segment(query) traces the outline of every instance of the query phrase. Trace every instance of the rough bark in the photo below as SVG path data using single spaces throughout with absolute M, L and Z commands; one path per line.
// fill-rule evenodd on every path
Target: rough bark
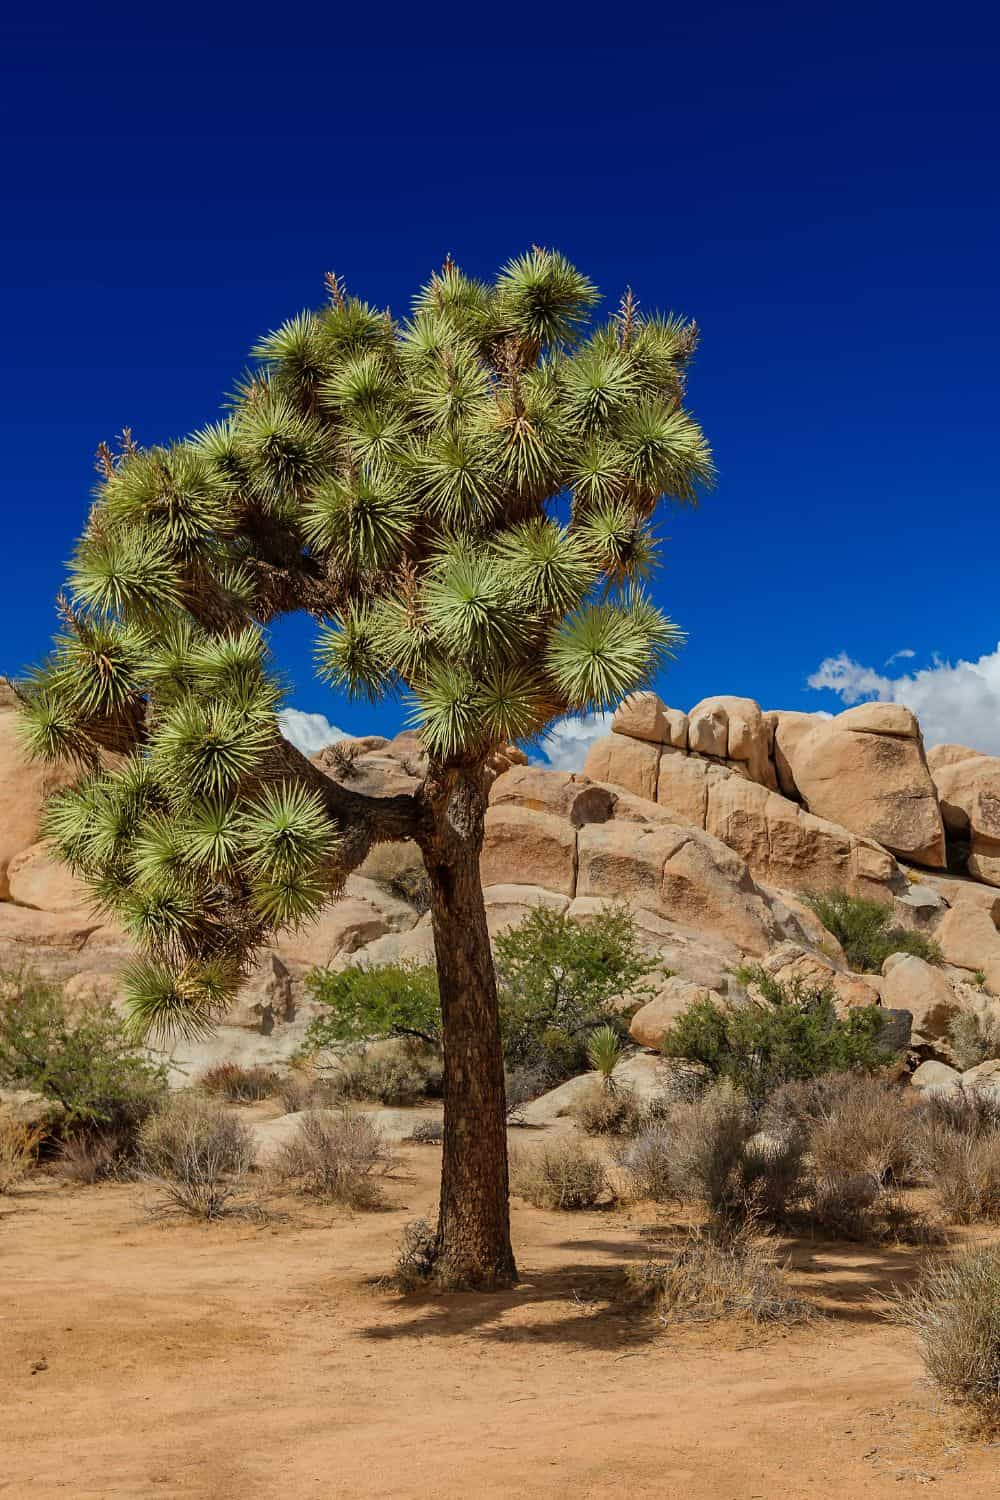
M 512 1285 L 518 1277 L 510 1242 L 505 1090 L 496 983 L 479 869 L 485 814 L 485 779 L 481 765 L 467 768 L 431 770 L 425 790 L 428 825 L 420 839 L 431 888 L 433 926 L 441 1003 L 444 1063 L 444 1135 L 440 1207 L 436 1246 L 435 1278 L 442 1287 L 491 1290 Z

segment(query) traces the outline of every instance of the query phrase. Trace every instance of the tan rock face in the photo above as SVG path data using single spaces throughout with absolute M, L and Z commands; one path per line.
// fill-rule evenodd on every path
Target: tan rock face
M 935 790 L 923 753 L 918 727 L 913 716 L 899 705 L 865 705 L 816 724 L 805 733 L 786 733 L 782 715 L 776 729 L 776 743 L 787 763 L 796 789 L 809 811 L 877 842 L 895 854 L 932 867 L 945 866 L 944 830 Z
M 37 843 L 15 856 L 7 868 L 9 899 L 21 905 L 54 912 L 87 910 L 91 900 L 90 891 L 67 867 L 53 858 L 45 844 Z
M 661 746 L 644 741 L 627 738 L 622 734 L 613 734 L 595 742 L 588 753 L 582 774 L 591 780 L 620 786 L 649 801 L 656 801 Z
M 674 975 L 667 980 L 658 994 L 639 1009 L 633 1017 L 629 1028 L 631 1037 L 638 1045 L 658 1051 L 664 1034 L 680 1014 L 696 1001 L 706 998 L 720 999 L 712 991 Z
M 779 791 L 788 798 L 795 798 L 799 796 L 792 769 L 792 765 L 799 742 L 820 723 L 824 722 L 818 714 L 793 711 L 777 711 L 771 714 L 775 767 Z
M 489 799 L 492 806 L 515 805 L 535 811 L 551 813 L 568 820 L 576 828 L 586 823 L 607 821 L 614 813 L 615 797 L 608 787 L 595 784 L 585 775 L 526 766 L 513 768 L 492 785 Z
M 568 820 L 555 814 L 507 803 L 487 808 L 484 844 L 480 861 L 481 878 L 484 886 L 514 883 L 537 885 L 571 897 L 575 890 L 576 831 Z
M 689 714 L 688 733 L 688 748 L 704 754 L 721 757 L 745 767 L 750 780 L 772 788 L 776 786 L 775 774 L 770 758 L 772 731 L 758 704 L 749 698 L 724 696 L 706 699 L 694 707 Z
M 17 714 L 12 707 L 0 706 L 0 901 L 10 900 L 9 867 L 12 860 L 38 842 L 42 809 L 46 800 L 53 792 L 73 782 L 79 773 L 71 767 L 52 767 L 29 762 L 24 755 L 17 729 Z
M 954 966 L 985 974 L 988 988 L 995 994 L 1000 994 L 1000 935 L 989 911 L 978 905 L 969 902 L 955 905 L 945 914 L 934 933 L 945 960 Z
M 987 756 L 956 746 L 936 747 L 947 754 L 935 756 L 932 772 L 948 837 L 966 846 L 968 851 L 967 870 L 973 878 L 991 885 L 1000 885 L 1000 758 Z
M 947 1037 L 949 1024 L 963 1007 L 950 982 L 941 970 L 912 955 L 906 955 L 889 969 L 881 984 L 882 1002 L 887 1006 L 910 1011 L 913 1017 L 913 1037 L 915 1044 L 930 1043 Z
M 669 733 L 666 717 L 666 707 L 658 696 L 651 692 L 637 692 L 625 698 L 613 717 L 611 729 L 613 733 L 657 744 L 669 743 Z

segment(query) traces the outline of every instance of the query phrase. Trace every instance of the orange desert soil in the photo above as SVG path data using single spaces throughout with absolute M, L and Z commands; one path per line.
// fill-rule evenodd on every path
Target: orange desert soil
M 310 1497 L 397 1497 L 412 1500 L 655 1497 L 659 1500 L 799 1500 L 910 1495 L 928 1484 L 941 1497 L 994 1497 L 1000 1486 L 1000 1446 L 962 1435 L 927 1385 L 910 1335 L 884 1322 L 878 1302 L 890 1286 L 911 1276 L 920 1253 L 801 1241 L 791 1248 L 796 1286 L 829 1314 L 804 1328 L 761 1335 L 738 1325 L 667 1330 L 609 1307 L 621 1263 L 648 1254 L 656 1208 L 545 1214 L 514 1203 L 514 1233 L 524 1284 L 503 1296 L 400 1297 L 373 1284 L 391 1264 L 404 1222 L 433 1212 L 439 1151 L 407 1146 L 389 1184 L 390 1210 L 365 1214 L 285 1202 L 288 1219 L 264 1224 L 233 1220 L 210 1225 L 152 1220 L 144 1210 L 150 1189 L 133 1185 L 66 1187 L 45 1176 L 0 1201 L 0 1495 L 20 1498 L 202 1497 L 206 1500 L 306 1500 Z

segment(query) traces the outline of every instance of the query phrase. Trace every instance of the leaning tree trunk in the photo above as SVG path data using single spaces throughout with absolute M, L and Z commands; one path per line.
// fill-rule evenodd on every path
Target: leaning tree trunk
M 436 1246 L 435 1277 L 443 1287 L 491 1289 L 513 1285 L 517 1274 L 510 1241 L 505 1089 L 496 984 L 479 869 L 484 826 L 485 784 L 481 766 L 432 772 L 425 790 L 431 823 L 421 843 L 431 889 L 431 907 L 442 1014 L 444 1069 L 444 1135 L 440 1207 Z

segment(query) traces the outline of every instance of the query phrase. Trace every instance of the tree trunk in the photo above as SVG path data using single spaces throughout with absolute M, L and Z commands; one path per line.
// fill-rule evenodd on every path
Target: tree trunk
M 518 1277 L 510 1242 L 505 1088 L 496 983 L 479 869 L 484 826 L 485 784 L 481 767 L 432 770 L 425 791 L 431 824 L 421 841 L 431 888 L 431 908 L 441 1003 L 444 1065 L 444 1134 L 440 1207 L 436 1246 L 435 1278 L 443 1288 L 490 1289 L 512 1286 Z

